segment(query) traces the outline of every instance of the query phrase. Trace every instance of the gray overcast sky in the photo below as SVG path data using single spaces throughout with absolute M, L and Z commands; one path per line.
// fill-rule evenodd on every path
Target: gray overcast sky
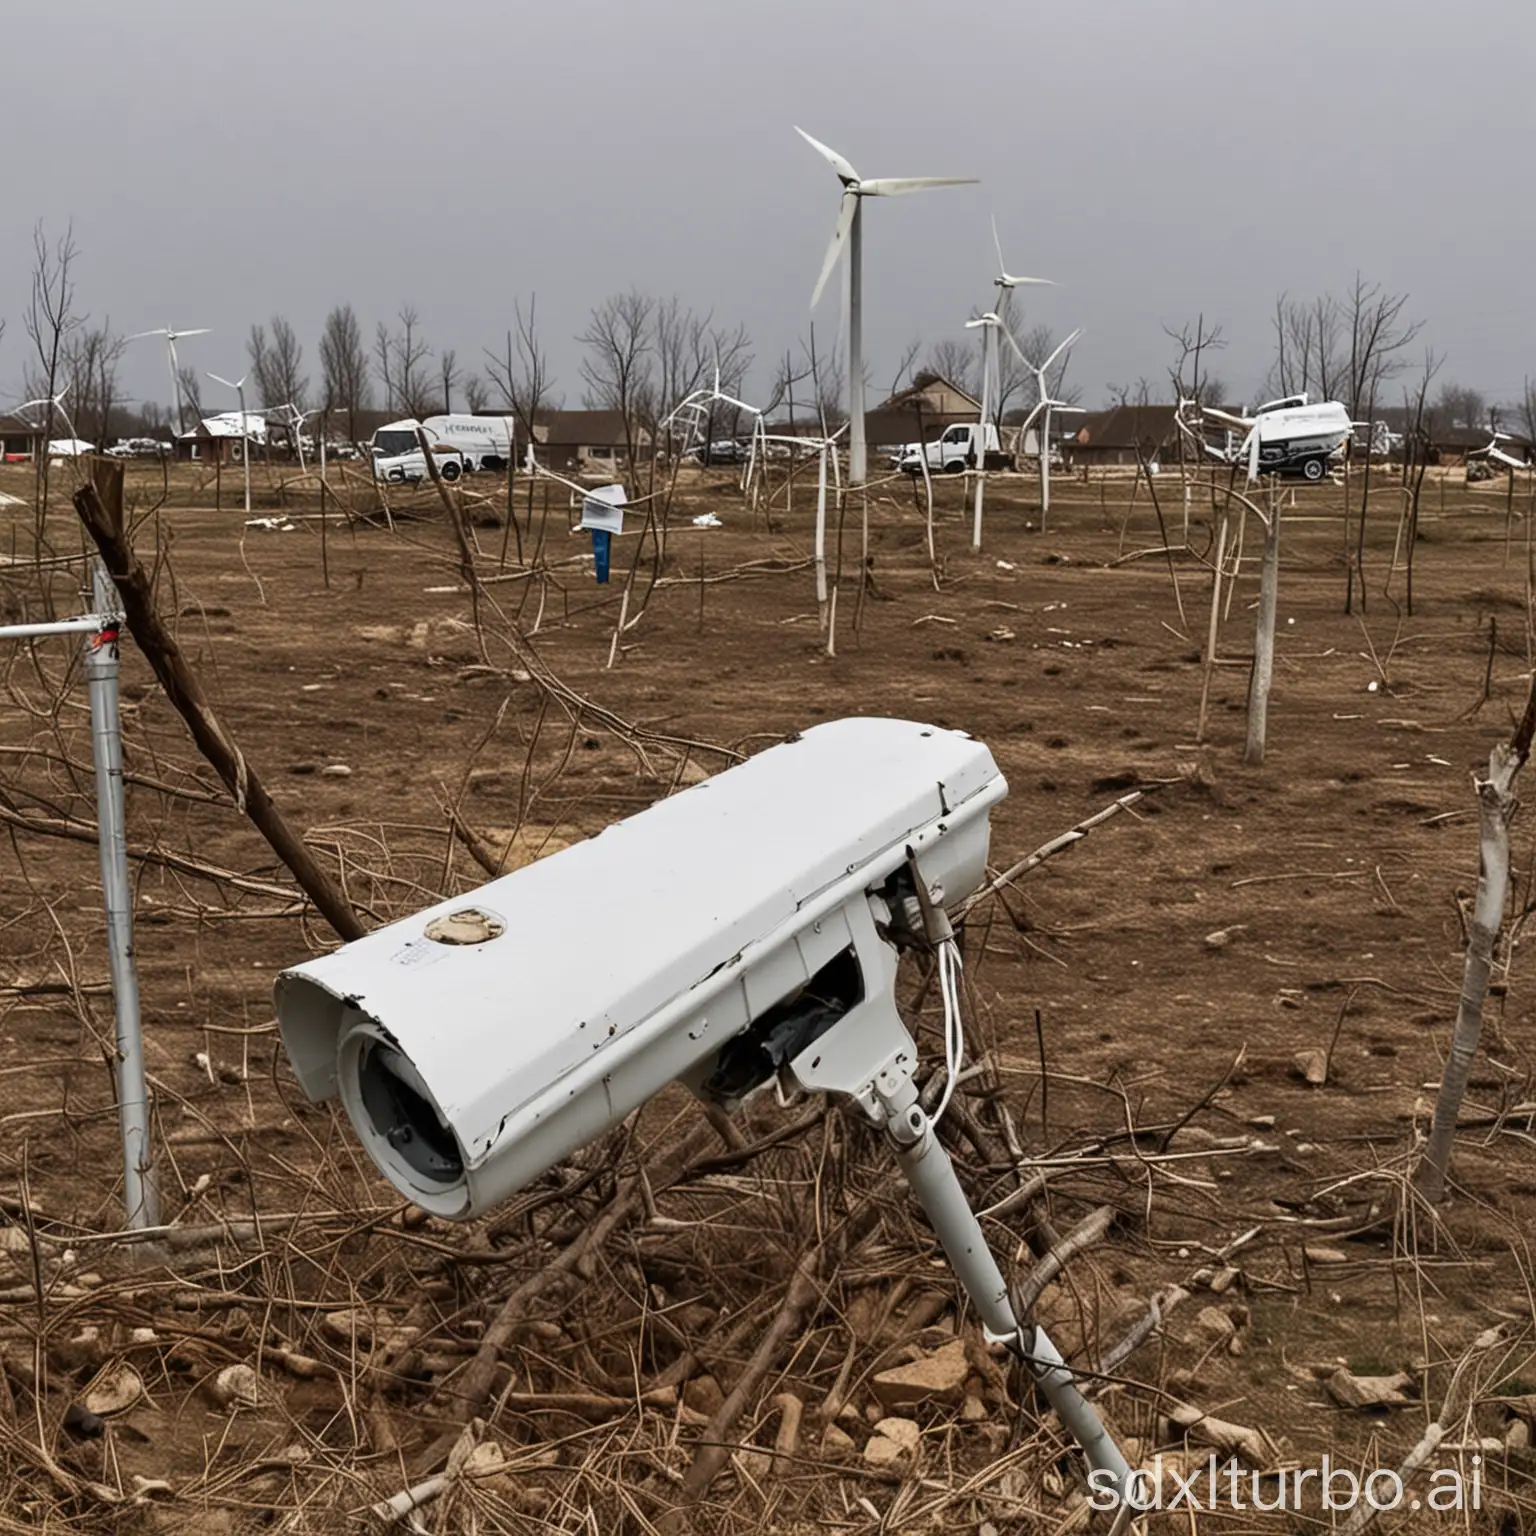
M 1522 169 L 1536 123 L 1536 3 L 1516 0 L 1450 7 L 1437 0 L 1078 0 L 1072 6 L 978 0 L 963 8 L 894 0 L 453 0 L 260 0 L 218 5 L 179 0 L 48 0 L 7 17 L 7 106 L 13 174 L 0 207 L 4 390 L 19 387 L 31 226 L 76 224 L 80 305 L 122 330 L 209 325 L 215 334 L 185 343 L 183 362 L 233 376 L 251 323 L 282 312 L 297 325 L 314 375 L 319 327 L 329 305 L 350 300 L 368 329 L 411 301 L 432 344 L 474 361 L 509 325 L 514 297 L 534 293 L 565 404 L 580 404 L 575 335 L 594 300 L 632 284 L 747 325 L 761 363 L 806 332 L 809 296 L 837 207 L 836 178 L 791 129 L 798 122 L 870 175 L 979 175 L 984 185 L 867 205 L 865 257 L 867 347 L 873 382 L 883 386 L 907 338 L 952 336 L 991 290 L 989 214 L 996 212 L 1011 269 L 1054 276 L 1063 286 L 1032 295 L 1026 323 L 1088 327 L 1069 374 L 1096 403 L 1110 380 L 1164 379 L 1171 352 L 1160 327 L 1204 313 L 1224 324 L 1230 348 L 1214 365 L 1241 397 L 1257 391 L 1270 355 L 1269 314 L 1277 294 L 1343 291 L 1357 269 L 1410 298 L 1450 376 L 1506 399 L 1536 370 L 1536 189 Z M 164 401 L 170 386 L 156 342 L 140 341 L 125 362 L 125 389 Z M 837 323 L 837 285 L 821 300 L 820 335 Z

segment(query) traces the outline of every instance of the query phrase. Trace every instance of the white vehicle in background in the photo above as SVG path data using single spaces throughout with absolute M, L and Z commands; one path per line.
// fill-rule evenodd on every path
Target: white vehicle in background
M 1000 454 L 1001 448 L 996 424 L 988 422 L 984 432 L 980 423 L 962 423 L 949 426 L 938 439 L 925 444 L 907 443 L 893 456 L 899 469 L 912 474 L 920 473 L 925 455 L 929 472 L 960 473 L 972 466 L 988 467 L 979 463 L 988 456 Z
M 425 435 L 441 478 L 452 483 L 462 474 L 479 471 L 505 472 L 513 450 L 513 421 L 511 417 L 446 414 L 418 420 L 410 417 L 378 427 L 371 441 L 373 478 L 393 483 L 420 482 L 429 476 L 420 438 Z

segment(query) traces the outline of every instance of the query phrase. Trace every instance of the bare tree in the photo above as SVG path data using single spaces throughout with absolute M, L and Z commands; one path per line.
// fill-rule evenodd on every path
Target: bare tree
M 981 355 L 975 340 L 968 336 L 965 340 L 948 336 L 929 346 L 919 374 L 926 372 L 946 380 L 967 394 L 979 396 Z
M 372 405 L 372 391 L 368 358 L 363 343 L 360 325 L 350 304 L 335 306 L 326 317 L 320 343 L 324 404 L 327 409 L 345 411 L 349 418 Z
M 86 440 L 102 445 L 110 441 L 113 409 L 116 403 L 118 365 L 125 346 L 124 339 L 113 333 L 108 323 L 98 327 L 78 326 L 66 340 L 60 356 L 60 376 L 68 393 L 68 408 L 76 429 Z
M 585 387 L 584 400 L 588 407 L 614 410 L 621 416 L 629 465 L 635 465 L 636 430 L 642 405 L 654 398 L 655 383 L 653 321 L 657 301 L 633 288 L 626 293 L 609 296 L 594 307 L 585 330 L 575 338 L 586 349 L 579 369 Z
M 1170 378 L 1178 399 L 1189 399 L 1201 404 L 1220 404 L 1220 380 L 1212 381 L 1206 366 L 1206 354 L 1226 347 L 1220 323 L 1206 324 L 1202 311 L 1193 326 L 1187 323 L 1177 329 L 1165 325 L 1164 332 L 1178 347 L 1178 358 L 1170 370 Z M 1213 381 L 1218 389 L 1213 392 Z
M 553 382 L 547 355 L 538 337 L 535 294 L 525 315 L 519 302 L 515 304 L 515 331 L 507 331 L 504 352 L 498 355 L 486 350 L 487 366 L 491 383 L 501 391 L 522 432 L 525 444 L 535 441 L 535 425 L 548 400 Z
M 1522 433 L 1530 443 L 1536 443 L 1536 381 L 1525 378 L 1522 398 L 1515 409 Z M 0 328 L 1 335 L 4 328 Z
M 264 324 L 254 323 L 251 327 L 247 342 L 247 351 L 251 375 L 255 386 L 253 393 L 257 406 L 270 407 L 282 402 L 276 381 L 274 356 Z
M 44 407 L 44 451 L 35 457 L 35 528 L 39 548 L 44 547 L 49 483 L 47 442 L 56 435 L 54 398 L 59 392 L 60 366 L 67 339 L 84 318 L 75 314 L 73 269 L 78 253 L 70 224 L 63 235 L 51 243 L 40 220 L 33 230 L 34 259 L 30 296 L 22 321 L 36 357 L 36 373 L 28 372 L 28 392 L 48 402 Z
M 185 411 L 189 412 L 194 423 L 202 420 L 206 416 L 201 393 L 201 377 L 195 368 L 184 366 L 178 369 L 178 379 L 180 387 L 180 396 Z
M 419 418 L 432 414 L 435 409 L 437 382 L 429 376 L 426 366 L 433 354 L 420 334 L 419 314 L 411 305 L 405 305 L 398 314 L 399 329 L 393 333 L 382 321 L 378 324 L 375 336 L 375 366 L 385 390 L 386 409 Z
M 282 315 L 274 315 L 271 320 L 272 334 L 272 360 L 273 380 L 278 392 L 278 403 L 290 404 L 302 410 L 307 402 L 309 378 L 303 371 L 303 349 L 291 324 Z
M 448 347 L 439 356 L 438 380 L 441 392 L 443 414 L 452 414 L 453 392 L 462 380 L 457 362 L 456 350 Z
M 466 406 L 471 414 L 476 414 L 486 410 L 489 405 L 490 387 L 485 377 L 477 372 L 470 372 L 465 375 L 463 381 L 463 390 Z
M 1438 390 L 1435 400 L 1435 412 L 1447 425 L 1473 428 L 1485 425 L 1489 418 L 1486 397 L 1478 391 L 1448 379 Z

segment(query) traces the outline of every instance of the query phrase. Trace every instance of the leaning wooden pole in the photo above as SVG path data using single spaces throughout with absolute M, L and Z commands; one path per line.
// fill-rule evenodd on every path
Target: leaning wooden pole
M 316 860 L 267 793 L 257 772 L 219 723 L 181 649 L 156 609 L 150 578 L 132 549 L 123 514 L 123 468 L 120 463 L 96 460 L 92 478 L 73 497 L 77 513 L 96 546 L 121 598 L 127 626 L 170 702 L 183 717 L 197 745 L 235 799 L 236 805 L 253 823 L 323 917 L 344 941 L 363 937 L 365 929 L 347 897 Z
M 1536 677 L 1534 673 L 1524 713 L 1509 741 L 1496 743 L 1490 754 L 1487 778 L 1475 781 L 1479 808 L 1480 862 L 1478 882 L 1451 1051 L 1444 1070 L 1429 1141 L 1414 1177 L 1425 1198 L 1437 1202 L 1445 1198 L 1445 1184 L 1456 1126 L 1479 1040 L 1496 944 L 1503 922 L 1510 877 L 1510 827 L 1518 803 L 1514 794 L 1514 783 L 1529 755 L 1536 730 Z

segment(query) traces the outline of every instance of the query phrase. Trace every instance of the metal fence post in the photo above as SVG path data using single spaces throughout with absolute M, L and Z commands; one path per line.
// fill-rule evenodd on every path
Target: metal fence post
M 124 1163 L 124 1204 L 129 1228 L 151 1227 L 159 1224 L 158 1199 L 153 1177 L 138 985 L 134 963 L 131 889 L 127 864 L 121 728 L 119 705 L 119 601 L 102 562 L 92 561 L 94 606 L 101 628 L 87 636 L 84 665 L 88 683 L 98 814 L 100 867 L 108 933 L 109 964 L 115 1016 L 115 1075 Z

